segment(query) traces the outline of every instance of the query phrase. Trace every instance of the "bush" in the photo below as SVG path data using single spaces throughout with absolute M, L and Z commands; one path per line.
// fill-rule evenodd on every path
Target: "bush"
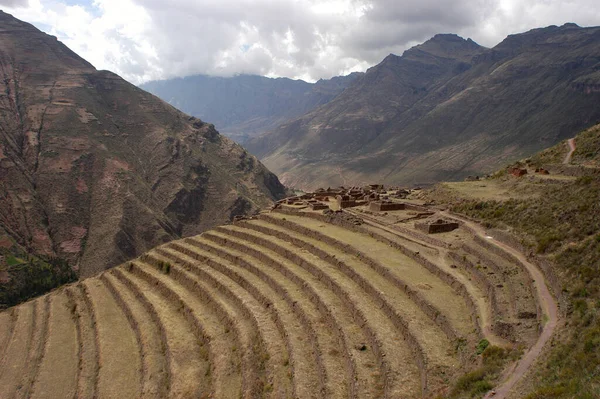
M 476 352 L 479 356 L 480 355 L 487 349 L 490 344 L 488 340 L 486 339 L 482 339 L 478 344 L 476 347 Z
M 49 257 L 36 257 L 24 254 L 8 254 L 4 258 L 8 260 L 6 270 L 10 277 L 8 282 L 0 285 L 0 308 L 13 306 L 26 301 L 37 296 L 42 295 L 62 285 L 77 280 L 77 275 L 73 270 L 67 261 L 61 258 Z

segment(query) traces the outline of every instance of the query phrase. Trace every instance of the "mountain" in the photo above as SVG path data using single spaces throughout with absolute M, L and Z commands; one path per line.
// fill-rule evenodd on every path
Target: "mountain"
M 195 234 L 232 219 L 235 215 L 252 213 L 284 195 L 284 188 L 275 176 L 239 145 L 218 133 L 212 125 L 184 114 L 156 97 L 130 84 L 111 72 L 97 70 L 53 37 L 41 32 L 31 25 L 0 12 L 0 65 L 2 76 L 0 100 L 0 237 L 1 247 L 34 256 L 67 261 L 85 277 L 134 257 L 159 244 L 184 236 Z M 5 283 L 11 266 L 11 254 L 0 254 L 0 277 Z M 34 264 L 23 257 L 15 262 L 25 266 Z
M 407 51 L 401 56 L 390 55 L 355 81 L 331 102 L 245 144 L 249 151 L 255 154 L 287 185 L 308 189 L 344 184 L 348 182 L 367 183 L 374 181 L 396 184 L 424 184 L 490 172 L 504 163 L 521 158 L 551 145 L 600 120 L 600 27 L 581 28 L 574 24 L 552 26 L 510 36 L 490 50 L 455 35 L 437 35 L 428 41 Z
M 188 114 L 213 122 L 222 133 L 242 144 L 250 138 L 273 129 L 288 120 L 302 115 L 330 101 L 343 91 L 350 83 L 362 74 L 353 73 L 347 76 L 335 77 L 328 80 L 320 80 L 313 84 L 302 81 L 285 78 L 270 78 L 253 75 L 240 75 L 232 77 L 213 77 L 201 75 L 158 81 L 147 82 L 140 87 L 158 96 Z

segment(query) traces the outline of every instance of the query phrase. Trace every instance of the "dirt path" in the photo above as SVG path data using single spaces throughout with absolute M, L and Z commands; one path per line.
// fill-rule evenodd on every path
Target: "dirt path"
M 486 234 L 485 229 L 481 226 L 477 224 L 461 218 L 454 215 L 450 215 L 445 212 L 439 212 L 444 216 L 460 220 L 466 225 L 475 231 L 480 237 L 485 239 L 494 245 L 516 257 L 525 267 L 534 281 L 538 299 L 543 311 L 543 330 L 534 346 L 524 355 L 513 370 L 506 376 L 504 381 L 493 391 L 488 393 L 484 398 L 488 398 L 501 399 L 505 398 L 510 394 L 512 389 L 517 383 L 529 370 L 540 354 L 542 350 L 552 335 L 556 327 L 558 318 L 558 307 L 556 302 L 550 293 L 544 277 L 542 273 L 536 266 L 529 262 L 523 254 L 509 246 L 494 239 Z
M 569 149 L 569 151 L 565 158 L 563 162 L 563 164 L 569 164 L 571 161 L 572 156 L 576 148 L 575 141 L 574 137 L 570 139 L 569 138 L 567 142 Z

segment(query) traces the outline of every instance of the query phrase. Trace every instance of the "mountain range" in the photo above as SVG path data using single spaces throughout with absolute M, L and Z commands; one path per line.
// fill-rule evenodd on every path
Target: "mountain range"
M 327 80 L 322 79 L 313 84 L 304 81 L 285 78 L 271 78 L 253 75 L 240 75 L 232 77 L 214 77 L 202 75 L 148 82 L 139 86 L 143 89 L 158 96 L 185 113 L 213 122 L 221 133 L 243 144 L 250 138 L 271 130 L 291 119 L 298 117 L 330 101 L 338 95 L 362 73 L 353 73 L 346 76 L 335 77 Z
M 0 250 L 0 281 L 10 283 L 10 270 L 27 268 L 31 256 L 65 260 L 84 277 L 123 262 L 157 245 L 179 237 L 195 234 L 230 220 L 236 215 L 248 214 L 263 208 L 284 194 L 284 186 L 258 160 L 233 141 L 219 134 L 213 125 L 182 113 L 170 105 L 107 71 L 99 71 L 52 36 L 43 33 L 31 25 L 0 11 L 0 72 L 2 76 L 0 96 Z M 10 255 L 11 248 L 24 256 L 17 257 Z
M 551 26 L 509 36 L 493 48 L 486 48 L 455 35 L 441 34 L 399 56 L 391 55 L 356 79 L 332 101 L 245 143 L 246 148 L 261 159 L 286 185 L 310 190 L 320 187 L 376 182 L 406 185 L 419 185 L 490 172 L 501 165 L 548 147 L 600 121 L 600 27 L 583 28 L 570 23 L 562 26 Z

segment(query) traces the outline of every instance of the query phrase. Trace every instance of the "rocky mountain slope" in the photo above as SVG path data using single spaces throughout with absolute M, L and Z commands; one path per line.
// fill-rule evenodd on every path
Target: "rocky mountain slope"
M 399 56 L 391 55 L 354 82 L 331 102 L 246 144 L 247 149 L 258 156 L 286 184 L 308 189 L 351 182 L 367 183 L 371 181 L 399 184 L 421 184 L 490 172 L 510 160 L 518 159 L 555 143 L 600 120 L 600 74 L 600 28 L 580 28 L 572 23 L 560 27 L 552 26 L 510 36 L 490 50 L 454 35 L 439 35 Z
M 5 247 L 50 259 L 60 258 L 78 269 L 81 276 L 88 276 L 138 255 L 152 247 L 179 237 L 191 235 L 227 221 L 239 214 L 246 214 L 262 208 L 284 193 L 284 188 L 275 176 L 237 144 L 219 134 L 212 125 L 184 114 L 156 97 L 130 84 L 111 72 L 97 70 L 54 38 L 4 13 L 0 13 L 0 71 L 2 78 L 0 100 L 0 230 L 5 232 L 0 238 Z M 1 253 L 2 282 L 11 281 L 6 272 L 8 255 Z
M 275 128 L 288 120 L 302 115 L 330 101 L 343 91 L 349 84 L 362 74 L 354 73 L 347 76 L 335 77 L 328 80 L 320 80 L 313 84 L 302 81 L 283 78 L 276 79 L 252 75 L 242 75 L 226 78 L 201 75 L 158 81 L 147 82 L 140 87 L 158 96 L 184 112 L 212 122 L 222 133 L 242 144 L 250 138 Z

